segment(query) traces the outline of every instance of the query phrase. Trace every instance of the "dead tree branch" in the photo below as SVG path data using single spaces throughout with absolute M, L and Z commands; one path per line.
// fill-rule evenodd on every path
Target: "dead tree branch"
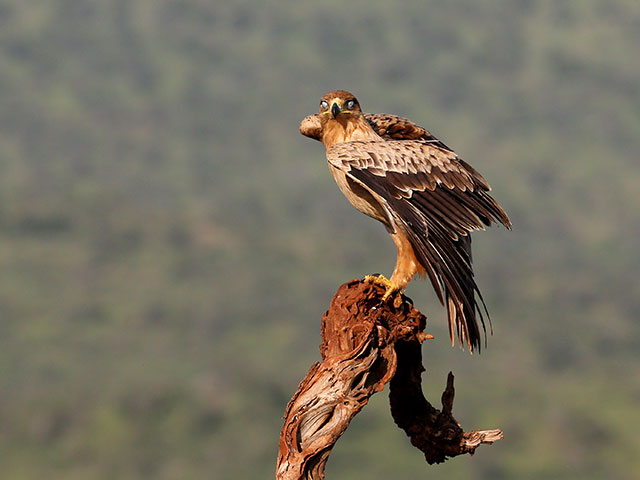
M 336 441 L 344 432 L 352 419 L 366 404 L 371 395 L 383 389 L 386 383 L 390 381 L 390 401 L 392 415 L 397 425 L 405 430 L 413 445 L 421 450 L 429 464 L 443 462 L 449 457 L 472 452 L 482 443 L 491 443 L 502 438 L 501 430 L 464 432 L 452 415 L 454 393 L 453 375 L 449 374 L 447 385 L 442 397 L 443 411 L 435 409 L 423 396 L 421 385 L 422 362 L 421 342 L 430 336 L 424 333 L 426 318 L 404 297 L 381 304 L 383 290 L 378 284 L 356 280 L 341 286 L 333 298 L 329 309 L 322 318 L 321 363 L 315 362 L 287 406 L 284 425 L 280 437 L 276 480 L 315 480 L 324 479 L 325 464 Z

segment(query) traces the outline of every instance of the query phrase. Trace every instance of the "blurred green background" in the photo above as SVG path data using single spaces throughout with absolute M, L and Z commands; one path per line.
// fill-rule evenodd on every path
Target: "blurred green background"
M 298 121 L 316 110 L 320 96 L 334 88 L 354 91 L 366 111 L 404 115 L 431 130 L 486 176 L 514 223 L 514 232 L 494 228 L 474 236 L 477 277 L 492 315 L 494 332 L 481 356 L 450 348 L 443 313 L 427 282 L 414 282 L 407 292 L 429 319 L 428 331 L 437 337 L 424 345 L 426 393 L 437 403 L 449 369 L 456 373 L 457 395 L 454 413 L 466 429 L 503 427 L 504 441 L 430 468 L 390 418 L 385 391 L 375 396 L 337 444 L 326 469 L 328 479 L 640 479 L 640 304 L 639 256 L 640 216 L 640 3 L 636 0 L 506 1 L 329 1 L 111 0 L 46 0 L 35 2 L 0 0 L 0 477 L 10 479 L 272 479 L 283 409 L 318 353 L 320 318 L 339 284 L 371 272 L 391 272 L 396 250 L 382 227 L 349 207 L 329 175 L 322 146 L 299 135 Z

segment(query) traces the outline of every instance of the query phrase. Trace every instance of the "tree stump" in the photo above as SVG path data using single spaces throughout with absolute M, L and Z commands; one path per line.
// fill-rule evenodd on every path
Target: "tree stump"
M 382 304 L 384 289 L 378 284 L 361 280 L 354 280 L 341 286 L 333 297 L 329 309 L 322 318 L 322 343 L 320 347 L 322 362 L 316 362 L 302 381 L 286 408 L 284 425 L 280 437 L 276 476 L 277 480 L 313 480 L 324 479 L 325 464 L 336 441 L 344 432 L 353 418 L 366 404 L 371 396 L 390 382 L 390 400 L 391 412 L 395 422 L 410 437 L 412 444 L 423 452 L 426 460 L 430 464 L 443 462 L 449 457 L 473 452 L 482 443 L 490 444 L 502 438 L 501 430 L 464 432 L 452 414 L 454 394 L 453 375 L 449 374 L 446 388 L 442 396 L 442 410 L 435 409 L 423 395 L 421 385 L 422 362 L 421 343 L 432 336 L 424 333 L 427 318 L 414 307 L 409 299 L 402 294 Z

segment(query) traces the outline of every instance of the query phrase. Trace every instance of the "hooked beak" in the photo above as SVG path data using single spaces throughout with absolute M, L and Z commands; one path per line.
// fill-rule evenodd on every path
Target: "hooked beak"
M 340 114 L 341 110 L 341 108 L 338 102 L 334 101 L 332 104 L 331 109 L 331 113 L 333 117 L 334 118 L 335 118 Z

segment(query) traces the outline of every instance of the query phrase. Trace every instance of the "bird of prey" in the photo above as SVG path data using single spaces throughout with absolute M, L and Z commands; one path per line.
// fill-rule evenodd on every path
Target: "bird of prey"
M 510 230 L 511 224 L 506 213 L 489 194 L 490 187 L 483 177 L 449 148 L 423 128 L 404 118 L 392 115 L 363 113 L 357 99 L 350 92 L 338 90 L 321 97 L 319 113 L 305 118 L 300 125 L 301 133 L 324 143 L 330 171 L 341 191 L 357 210 L 383 223 L 397 247 L 397 261 L 391 277 L 367 277 L 385 286 L 384 300 L 404 289 L 416 274 L 428 276 L 441 303 L 447 307 L 450 338 L 454 346 L 456 333 L 462 347 L 466 343 L 470 351 L 481 348 L 480 323 L 486 335 L 483 311 L 487 310 L 473 275 L 470 233 L 498 221 Z M 477 295 L 483 307 L 478 304 Z

